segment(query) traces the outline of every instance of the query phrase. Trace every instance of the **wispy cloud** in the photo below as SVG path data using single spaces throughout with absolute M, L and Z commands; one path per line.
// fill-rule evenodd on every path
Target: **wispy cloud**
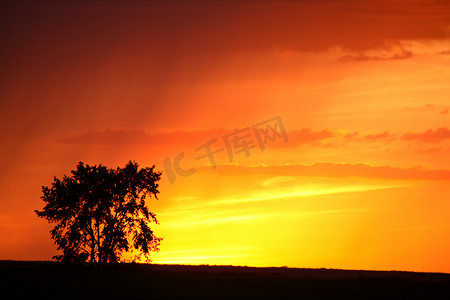
M 266 191 L 244 198 L 238 198 L 222 199 L 209 202 L 209 205 L 225 205 L 258 202 L 268 201 L 286 198 L 305 197 L 339 194 L 343 194 L 354 193 L 401 187 L 401 185 L 352 185 L 340 187 L 331 187 L 327 188 L 323 187 L 319 189 L 317 188 L 313 188 L 309 189 L 302 186 L 294 186 L 284 191 Z
M 450 180 L 450 170 L 427 170 L 419 168 L 403 168 L 388 166 L 373 166 L 366 164 L 329 163 L 326 162 L 322 163 L 317 163 L 309 165 L 304 164 L 288 165 L 266 166 L 221 165 L 215 170 L 206 167 L 201 169 L 206 172 L 216 172 L 222 175 L 262 175 L 285 176 L 305 176 L 316 177 L 339 178 L 348 178 L 353 177 L 390 179 L 403 180 Z M 305 191 L 300 192 L 305 194 Z
M 399 60 L 411 58 L 414 56 L 413 52 L 402 48 L 400 52 L 395 52 L 382 55 L 372 55 L 364 53 L 350 54 L 344 56 L 339 59 L 339 60 L 344 61 L 372 61 L 393 60 Z
M 371 134 L 364 136 L 364 140 L 369 141 L 386 140 L 392 137 L 392 136 L 389 132 L 385 131 L 386 132 L 375 134 Z
M 220 140 L 233 133 L 233 129 L 218 128 L 220 129 L 202 130 L 178 130 L 169 132 L 153 133 L 149 133 L 144 130 L 133 130 L 107 129 L 100 131 L 87 132 L 65 137 L 57 138 L 56 142 L 62 144 L 80 145 L 127 146 L 145 145 L 149 147 L 174 146 L 196 148 L 206 143 L 212 139 Z M 408 142 L 413 141 L 425 143 L 438 143 L 445 140 L 450 140 L 450 130 L 446 127 L 435 129 L 429 129 L 423 132 L 391 133 L 388 131 L 366 134 L 357 131 L 351 132 L 343 132 L 339 130 L 332 130 L 328 129 L 316 130 L 309 128 L 288 131 L 287 135 L 290 141 L 286 142 L 281 139 L 276 139 L 267 145 L 271 148 L 296 148 L 304 145 L 326 147 L 338 147 L 346 144 L 350 142 L 357 142 L 361 143 L 366 142 L 376 143 L 395 142 Z M 251 127 L 248 132 L 252 134 Z

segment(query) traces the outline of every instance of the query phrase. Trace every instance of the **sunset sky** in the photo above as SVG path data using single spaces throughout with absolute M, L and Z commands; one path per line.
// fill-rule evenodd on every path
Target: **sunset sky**
M 27 260 L 50 260 L 57 252 L 49 233 L 51 226 L 33 212 L 43 207 L 40 188 L 74 169 L 79 161 L 113 167 L 124 166 L 129 159 L 163 172 L 159 199 L 147 201 L 161 223 L 152 227 L 163 240 L 160 252 L 152 255 L 154 263 L 209 264 L 450 272 L 450 1 L 442 0 L 356 0 L 216 1 L 169 1 L 89 1 L 63 5 L 56 1 L 21 1 L 0 9 L 0 78 L 0 259 Z M 261 148 L 254 125 L 272 135 Z M 208 144 L 214 152 L 215 166 L 205 154 Z M 180 174 L 173 165 L 177 156 L 181 169 L 192 171 Z M 238 145 L 251 147 L 234 147 L 233 137 L 240 137 Z

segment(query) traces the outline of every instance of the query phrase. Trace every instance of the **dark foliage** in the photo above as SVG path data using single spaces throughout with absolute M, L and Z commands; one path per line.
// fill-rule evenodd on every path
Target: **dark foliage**
M 42 211 L 35 211 L 37 215 L 57 225 L 50 231 L 52 238 L 62 254 L 52 257 L 59 261 L 70 262 L 111 263 L 118 262 L 125 252 L 136 253 L 131 260 L 136 260 L 143 256 L 148 260 L 150 251 L 159 251 L 159 245 L 162 239 L 155 236 L 149 226 L 151 222 L 158 223 L 156 215 L 149 211 L 145 201 L 153 195 L 157 200 L 158 188 L 158 182 L 161 176 L 161 172 L 154 172 L 154 166 L 150 168 L 139 168 L 138 163 L 129 161 L 124 168 L 111 169 L 101 165 L 90 166 L 81 162 L 77 166 L 76 170 L 72 171 L 72 176 L 63 176 L 62 180 L 55 177 L 51 187 L 42 186 L 43 195 L 42 199 L 46 204 Z

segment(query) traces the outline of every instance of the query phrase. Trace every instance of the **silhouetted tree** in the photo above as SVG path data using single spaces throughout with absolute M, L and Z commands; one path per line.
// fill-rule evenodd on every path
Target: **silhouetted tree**
M 155 236 L 149 226 L 151 222 L 158 223 L 156 215 L 148 210 L 145 200 L 153 195 L 157 200 L 158 188 L 158 182 L 161 176 L 161 172 L 153 172 L 154 166 L 150 168 L 139 168 L 138 164 L 130 161 L 123 168 L 111 169 L 101 165 L 91 166 L 80 162 L 70 177 L 64 175 L 61 181 L 55 177 L 51 187 L 42 186 L 43 195 L 42 199 L 46 204 L 42 211 L 35 210 L 37 215 L 57 225 L 49 232 L 57 245 L 58 250 L 62 250 L 63 254 L 52 257 L 58 261 L 71 262 L 110 263 L 119 261 L 123 253 L 137 251 L 136 259 L 144 255 L 148 262 L 150 251 L 159 251 L 159 246 L 162 239 Z

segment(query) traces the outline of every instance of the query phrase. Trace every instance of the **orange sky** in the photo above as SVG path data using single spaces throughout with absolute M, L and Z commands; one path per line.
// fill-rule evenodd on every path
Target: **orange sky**
M 161 225 L 154 226 L 157 235 L 164 237 L 160 253 L 152 255 L 155 263 L 215 264 L 450 272 L 450 75 L 450 2 L 442 0 L 375 1 L 229 1 L 225 4 L 196 1 L 132 1 L 125 6 L 116 2 L 96 1 L 85 4 L 61 5 L 56 1 L 4 6 L 0 20 L 1 49 L 0 106 L 0 237 L 0 259 L 49 260 L 56 251 L 48 232 L 51 227 L 32 212 L 42 208 L 41 186 L 50 184 L 53 177 L 69 173 L 79 161 L 113 167 L 122 166 L 129 160 L 163 171 L 159 201 L 151 200 L 149 204 L 159 217 Z M 261 152 L 252 126 L 276 117 L 284 126 L 288 141 L 279 138 L 266 144 Z M 230 163 L 224 140 L 235 129 L 243 129 L 254 147 L 245 152 L 234 153 Z M 184 152 L 181 168 L 196 170 L 191 176 L 178 176 L 170 183 L 163 163 Z M 212 140 L 212 150 L 223 149 L 215 155 L 216 169 L 197 149 Z

